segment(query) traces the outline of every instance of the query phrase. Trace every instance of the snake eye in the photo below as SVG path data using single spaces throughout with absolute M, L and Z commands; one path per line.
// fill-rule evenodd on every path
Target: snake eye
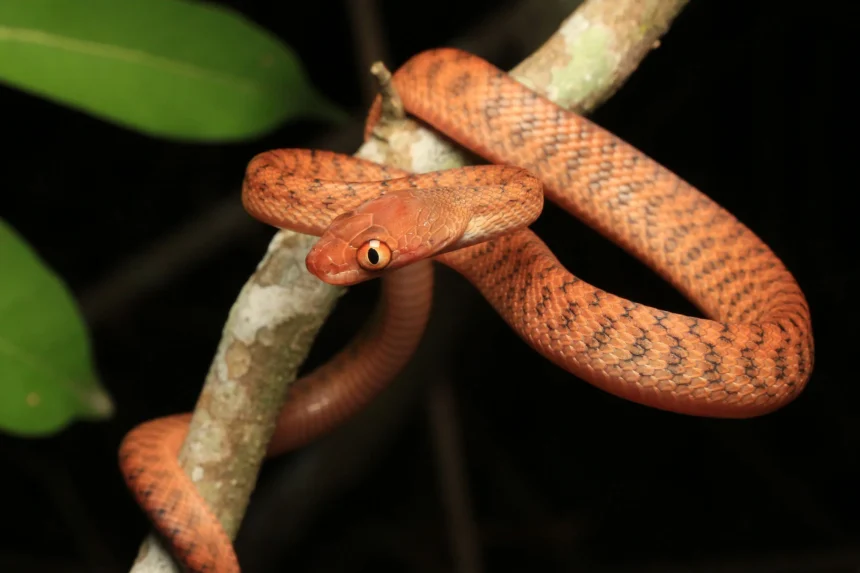
M 370 271 L 376 271 L 384 269 L 390 263 L 391 257 L 391 250 L 386 244 L 374 239 L 363 244 L 357 251 L 357 262 L 362 269 Z

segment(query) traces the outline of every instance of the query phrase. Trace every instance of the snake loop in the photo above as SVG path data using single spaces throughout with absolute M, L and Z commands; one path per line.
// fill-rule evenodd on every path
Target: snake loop
M 246 209 L 262 222 L 322 237 L 307 256 L 307 269 L 329 283 L 350 284 L 379 277 L 383 282 L 382 311 L 352 346 L 299 382 L 283 409 L 269 451 L 270 456 L 301 445 L 340 423 L 369 400 L 401 369 L 417 346 L 430 311 L 433 260 L 446 264 L 467 278 L 523 340 L 553 363 L 609 393 L 652 407 L 690 415 L 741 418 L 773 412 L 799 396 L 813 368 L 813 340 L 808 306 L 800 287 L 776 255 L 755 234 L 714 201 L 625 142 L 586 119 L 557 107 L 482 59 L 456 50 L 440 48 L 414 56 L 391 79 L 407 111 L 493 164 L 417 175 L 331 152 L 284 149 L 261 153 L 248 164 L 242 196 Z M 148 422 L 131 431 L 121 446 L 121 465 L 131 490 L 184 565 L 192 572 L 238 573 L 239 565 L 229 540 L 175 459 L 187 429 L 188 414 Z M 591 285 L 571 274 L 528 226 L 540 213 L 545 196 L 654 269 L 699 308 L 706 318 L 678 315 L 621 298 Z M 367 134 L 379 116 L 379 98 L 369 113 Z

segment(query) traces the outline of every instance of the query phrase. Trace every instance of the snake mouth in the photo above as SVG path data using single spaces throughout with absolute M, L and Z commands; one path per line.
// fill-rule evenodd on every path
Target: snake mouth
M 349 286 L 379 277 L 402 265 L 394 264 L 404 261 L 397 250 L 391 251 L 391 263 L 385 267 L 378 270 L 372 270 L 364 268 L 358 264 L 359 249 L 364 242 L 358 240 L 358 246 L 335 235 L 326 234 L 311 248 L 306 257 L 305 264 L 308 271 L 324 282 L 337 286 Z
M 324 236 L 311 248 L 306 257 L 305 263 L 308 271 L 326 283 L 334 285 L 346 285 L 361 281 L 359 274 L 360 270 L 351 262 L 355 260 L 354 250 L 350 247 L 348 243 L 336 237 Z

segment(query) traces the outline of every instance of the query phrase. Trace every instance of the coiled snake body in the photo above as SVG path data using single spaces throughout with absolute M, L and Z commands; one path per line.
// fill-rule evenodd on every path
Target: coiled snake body
M 813 366 L 813 344 L 808 306 L 800 287 L 779 259 L 757 236 L 715 202 L 625 142 L 578 115 L 563 110 L 474 55 L 443 48 L 416 55 L 394 74 L 393 83 L 408 112 L 495 164 L 417 175 L 339 154 L 302 150 L 274 150 L 257 155 L 248 165 L 242 199 L 250 214 L 273 225 L 322 237 L 307 258 L 308 269 L 328 283 L 349 284 L 379 276 L 383 281 L 383 311 L 354 346 L 296 384 L 304 389 L 287 400 L 269 450 L 269 456 L 300 446 L 332 427 L 366 403 L 405 363 L 417 345 L 429 314 L 432 283 L 431 260 L 441 261 L 466 277 L 528 345 L 559 366 L 607 392 L 652 407 L 692 415 L 742 418 L 769 413 L 794 399 L 806 384 Z M 128 434 L 121 447 L 121 467 L 132 492 L 188 570 L 221 573 L 240 571 L 230 540 L 175 460 L 188 425 L 188 414 L 146 422 Z M 569 273 L 540 239 L 526 227 L 540 214 L 544 195 L 643 261 L 694 302 L 707 318 L 685 316 L 635 303 L 594 287 Z M 367 122 L 370 129 L 380 113 L 378 99 Z

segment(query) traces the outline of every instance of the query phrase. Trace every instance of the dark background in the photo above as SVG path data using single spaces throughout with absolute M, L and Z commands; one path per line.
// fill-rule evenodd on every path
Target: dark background
M 786 3 L 694 0 L 621 91 L 591 116 L 716 199 L 760 235 L 794 272 L 812 305 L 817 361 L 809 386 L 797 401 L 773 415 L 745 421 L 702 420 L 655 411 L 604 394 L 549 364 L 528 348 L 463 280 L 441 267 L 437 314 L 412 371 L 346 429 L 298 453 L 267 463 L 237 544 L 244 571 L 463 571 L 558 571 L 856 571 L 860 564 L 857 505 L 859 421 L 854 415 L 858 396 L 849 285 L 856 284 L 852 164 L 856 151 L 847 122 L 857 51 L 851 33 L 859 11 L 850 3 L 809 5 L 798 11 Z M 0 492 L 4 492 L 0 536 L 0 572 L 127 571 L 149 526 L 126 492 L 116 466 L 116 448 L 125 431 L 147 419 L 192 408 L 234 298 L 261 257 L 274 231 L 237 210 L 244 165 L 257 152 L 276 147 L 324 147 L 349 153 L 358 147 L 367 98 L 362 30 L 369 30 L 344 2 L 236 2 L 229 3 L 291 44 L 319 89 L 352 113 L 355 123 L 337 132 L 313 122 L 295 122 L 260 140 L 237 145 L 185 145 L 147 138 L 7 88 L 0 88 L 4 140 L 0 213 L 70 285 L 83 307 L 92 331 L 99 372 L 117 404 L 117 417 L 105 424 L 76 424 L 52 440 L 0 439 Z M 507 70 L 540 45 L 542 38 L 525 40 L 492 23 L 519 2 L 444 0 L 424 3 L 378 1 L 381 34 L 370 33 L 392 69 L 419 50 L 469 40 L 469 48 Z M 574 274 L 611 292 L 671 311 L 696 311 L 653 273 L 552 206 L 534 227 Z M 338 349 L 366 318 L 377 296 L 377 284 L 350 290 L 322 332 L 306 366 L 318 364 Z

